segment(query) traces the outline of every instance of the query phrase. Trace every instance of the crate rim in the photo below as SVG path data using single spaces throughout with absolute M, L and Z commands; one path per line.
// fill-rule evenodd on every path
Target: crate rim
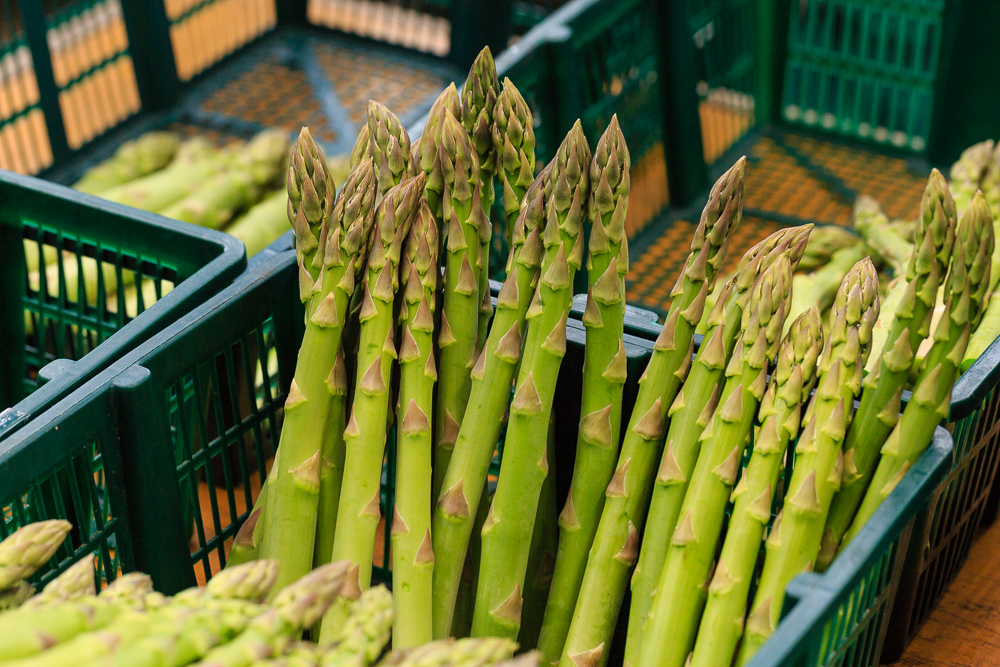
M 943 427 L 937 425 L 931 444 L 878 509 L 853 541 L 823 575 L 811 572 L 799 574 L 787 586 L 786 595 L 797 599 L 795 606 L 783 616 L 774 633 L 750 662 L 749 667 L 762 667 L 789 664 L 796 656 L 797 641 L 804 637 L 822 635 L 824 625 L 836 616 L 830 613 L 842 602 L 845 591 L 853 590 L 863 579 L 864 564 L 874 562 L 890 542 L 898 538 L 908 523 L 926 506 L 931 494 L 950 469 L 953 452 L 953 439 Z M 889 595 L 890 603 L 883 613 L 886 619 L 891 615 L 894 596 Z M 896 558 L 905 558 L 905 552 L 898 552 Z
M 14 405 L 0 412 L 0 443 L 37 416 L 41 417 L 47 409 L 61 402 L 60 396 L 68 398 L 90 378 L 101 374 L 101 370 L 113 362 L 119 348 L 118 344 L 135 335 L 140 335 L 154 325 L 164 310 L 174 307 L 176 303 L 195 298 L 197 292 L 204 288 L 196 278 L 222 276 L 226 286 L 245 272 L 247 265 L 246 249 L 242 241 L 222 232 L 178 221 L 109 201 L 33 176 L 23 175 L 0 169 L 0 184 L 22 189 L 103 215 L 109 215 L 139 222 L 159 232 L 191 239 L 217 249 L 217 255 L 144 311 L 130 321 L 79 360 L 57 359 L 38 371 L 51 367 L 58 370 L 50 380 Z M 192 309 L 196 311 L 201 304 L 195 304 Z

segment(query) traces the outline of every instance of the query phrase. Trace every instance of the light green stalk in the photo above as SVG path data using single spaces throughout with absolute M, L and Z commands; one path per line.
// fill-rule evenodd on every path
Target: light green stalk
M 375 168 L 379 192 L 384 196 L 389 189 L 399 184 L 408 176 L 410 168 L 411 143 L 408 135 L 396 115 L 379 102 L 370 99 L 367 110 L 367 122 L 370 135 L 369 142 Z
M 479 359 L 482 368 L 471 375 L 471 390 L 465 418 L 457 436 L 453 455 L 445 470 L 435 467 L 435 475 L 442 475 L 442 494 L 432 496 L 437 502 L 433 517 L 432 534 L 435 556 L 433 602 L 434 637 L 440 639 L 451 633 L 457 595 L 473 529 L 489 467 L 503 425 L 516 367 L 521 358 L 522 340 L 526 314 L 536 289 L 543 251 L 541 238 L 545 223 L 545 191 L 552 164 L 539 175 L 526 194 L 522 210 L 515 224 L 507 267 L 507 277 L 498 296 L 496 313 L 484 350 Z M 568 154 L 569 147 L 559 149 Z
M 360 317 L 359 341 L 353 403 L 344 436 L 346 451 L 343 479 L 331 560 L 344 560 L 350 563 L 348 592 L 335 604 L 324 618 L 321 640 L 326 641 L 343 622 L 350 602 L 363 590 L 369 588 L 377 527 L 381 518 L 380 484 L 389 412 L 391 373 L 396 358 L 393 303 L 398 286 L 398 268 L 403 245 L 418 210 L 425 186 L 423 173 L 414 178 L 407 178 L 386 192 L 376 212 L 373 247 L 368 259 Z
M 1 617 L 4 631 L 0 635 L 0 662 L 25 658 L 38 654 L 55 645 L 63 643 L 79 634 L 103 627 L 129 608 L 128 604 L 94 596 L 41 608 L 30 609 L 20 608 Z
M 226 232 L 244 243 L 248 257 L 254 256 L 283 234 L 288 228 L 288 221 L 286 215 L 288 196 L 285 189 L 275 191 L 253 206 L 230 226 L 226 228 Z
M 440 231 L 447 234 L 443 294 L 443 309 L 438 337 L 440 353 L 438 389 L 434 423 L 435 439 L 433 497 L 438 497 L 465 412 L 471 389 L 471 369 L 478 357 L 476 353 L 479 309 L 479 276 L 483 269 L 483 259 L 480 243 L 480 229 L 489 223 L 481 203 L 482 193 L 478 155 L 467 132 L 450 112 L 446 112 L 438 154 L 441 158 L 447 196 L 443 200 L 443 214 L 448 228 Z
M 773 632 L 781 614 L 786 586 L 796 575 L 811 567 L 819 552 L 821 538 L 833 495 L 839 486 L 844 467 L 844 459 L 841 447 L 850 423 L 852 403 L 860 390 L 862 371 L 869 350 L 872 328 L 879 311 L 877 276 L 873 264 L 867 258 L 857 264 L 844 279 L 835 301 L 835 314 L 831 321 L 830 334 L 818 363 L 819 374 L 818 387 L 804 416 L 806 424 L 797 444 L 795 463 L 781 513 L 768 537 L 764 564 L 752 605 L 739 655 L 739 664 L 745 664 Z
M 379 667 L 493 667 L 508 659 L 517 647 L 516 643 L 505 638 L 485 637 L 472 639 L 468 638 L 456 640 L 449 638 L 435 641 L 420 647 L 391 652 L 384 660 L 379 663 Z
M 763 423 L 753 443 L 753 451 L 746 469 L 733 494 L 735 503 L 729 522 L 723 547 L 710 585 L 689 667 L 713 667 L 731 664 L 743 630 L 743 619 L 765 528 L 770 523 L 772 502 L 781 475 L 788 446 L 798 435 L 801 423 L 801 412 L 816 382 L 816 364 L 823 345 L 823 329 L 818 309 L 812 308 L 801 315 L 792 325 L 782 344 L 767 392 L 761 402 L 758 414 Z
M 75 190 L 92 194 L 98 194 L 111 188 L 134 180 L 162 169 L 173 159 L 181 144 L 181 140 L 178 135 L 168 132 L 149 132 L 134 140 L 123 143 L 116 151 L 113 156 L 87 171 L 73 186 Z
M 341 561 L 322 566 L 281 591 L 268 609 L 251 620 L 244 631 L 231 641 L 210 650 L 198 664 L 204 667 L 247 667 L 256 661 L 278 655 L 307 628 L 315 624 L 327 609 L 349 585 L 347 581 L 348 563 Z
M 313 159 L 312 176 L 300 166 L 306 161 L 293 157 L 294 174 L 290 174 L 290 209 L 294 214 L 299 260 L 300 297 L 306 305 L 307 321 L 293 379 L 285 405 L 279 452 L 280 465 L 274 465 L 265 487 L 268 494 L 260 552 L 261 557 L 279 560 L 281 568 L 275 592 L 304 575 L 312 567 L 318 520 L 321 475 L 336 455 L 329 452 L 324 436 L 324 426 L 334 397 L 343 393 L 345 377 L 336 364 L 349 302 L 354 289 L 355 265 L 365 261 L 362 248 L 371 225 L 374 195 L 374 173 L 370 162 L 363 163 L 350 177 L 332 207 L 329 196 L 325 197 L 320 214 L 316 216 L 316 199 L 310 193 L 319 191 L 310 183 L 326 181 L 322 159 Z M 295 154 L 312 155 L 306 141 L 300 139 Z M 322 220 L 318 240 L 313 230 L 316 217 Z M 295 208 L 292 193 L 303 193 L 300 205 Z M 318 265 L 316 279 L 312 277 L 310 268 Z
M 882 355 L 897 312 L 907 291 L 907 283 L 905 275 L 894 278 L 889 282 L 884 296 L 881 300 L 880 315 L 873 329 L 872 342 L 869 357 L 865 367 L 865 374 L 872 374 L 881 366 Z
M 620 438 L 622 399 L 627 364 L 623 338 L 624 312 L 624 279 L 628 269 L 628 251 L 625 226 L 630 186 L 630 155 L 615 115 L 599 142 L 590 166 L 591 193 L 588 208 L 588 218 L 591 224 L 588 264 L 589 289 L 583 321 L 587 332 L 583 371 L 581 410 L 572 480 L 566 502 L 559 518 L 559 542 L 551 588 L 537 645 L 550 662 L 558 661 L 569 625 L 591 545 L 604 504 L 604 492 L 614 472 Z
M 365 591 L 351 606 L 349 617 L 332 637 L 330 647 L 326 649 L 321 661 L 322 667 L 366 667 L 374 663 L 389 641 L 392 633 L 394 646 L 397 639 L 392 631 L 394 614 L 393 609 L 393 597 L 383 585 Z
M 943 176 L 935 170 L 931 175 L 921 203 L 921 211 L 915 238 L 918 242 L 907 266 L 905 291 L 893 315 L 893 323 L 885 340 L 880 363 L 864 380 L 860 404 L 844 442 L 844 474 L 841 488 L 833 501 L 823 539 L 823 547 L 816 567 L 821 572 L 830 564 L 872 478 L 880 449 L 899 418 L 901 394 L 914 363 L 917 350 L 928 334 L 939 287 L 943 282 L 955 237 L 955 207 Z
M 802 259 L 799 264 L 798 271 L 814 271 L 827 263 L 834 252 L 841 249 L 858 245 L 862 242 L 860 238 L 847 229 L 838 225 L 819 225 L 812 231 Z
M 268 497 L 268 488 L 266 483 L 260 490 L 257 500 L 250 514 L 235 536 L 226 565 L 226 569 L 255 561 L 258 557 L 265 521 L 260 520 L 264 512 L 266 501 Z M 272 468 L 277 462 L 276 455 Z
M 546 452 L 547 462 L 550 471 L 542 485 L 529 550 L 523 599 L 523 613 L 517 641 L 522 649 L 533 649 L 537 646 L 553 576 L 559 536 L 558 515 L 555 461 L 555 449 L 557 416 L 553 410 L 550 416 Z
M 967 371 L 972 365 L 1000 335 L 1000 290 L 996 290 L 989 297 L 988 304 L 978 325 L 972 333 L 965 356 L 961 366 L 961 372 Z
M 430 108 L 423 130 L 417 144 L 417 152 L 420 168 L 426 174 L 425 196 L 440 230 L 446 222 L 443 212 L 443 198 L 445 194 L 445 174 L 443 170 L 443 161 L 446 157 L 441 154 L 443 143 L 442 134 L 446 112 L 450 112 L 456 118 L 461 117 L 461 103 L 455 86 L 452 82 L 441 93 Z
M 519 631 L 523 591 L 529 548 L 542 484 L 547 474 L 546 439 L 537 436 L 547 431 L 558 374 L 566 346 L 566 322 L 572 298 L 573 276 L 582 265 L 584 252 L 583 225 L 590 188 L 588 165 L 592 156 L 578 121 L 571 130 L 572 140 L 562 144 L 568 149 L 557 154 L 557 163 L 552 172 L 552 196 L 546 203 L 546 222 L 543 243 L 545 249 L 537 291 L 527 314 L 524 349 L 512 399 L 499 480 L 489 514 L 482 530 L 482 552 L 471 636 L 505 636 L 515 640 Z
M 69 522 L 61 520 L 49 520 L 27 524 L 19 528 L 13 533 L 0 542 L 0 590 L 10 587 L 33 574 L 50 560 L 63 542 L 71 527 Z
M 889 226 L 889 220 L 876 200 L 866 195 L 861 195 L 855 203 L 853 214 L 855 228 L 865 240 L 868 246 L 882 257 L 889 265 L 897 276 L 907 274 L 914 246 Z
M 736 272 L 726 285 L 715 308 L 705 321 L 709 328 L 687 378 L 668 414 L 670 422 L 648 510 L 648 528 L 644 534 L 635 573 L 632 579 L 626 658 L 631 664 L 638 661 L 646 619 L 652 607 L 653 598 L 670 545 L 670 538 L 675 529 L 701 447 L 701 437 L 718 402 L 718 392 L 741 330 L 744 309 L 754 286 L 762 274 L 781 257 L 786 257 L 793 268 L 808 241 L 811 226 L 779 230 L 757 244 L 744 255 Z
M 534 179 L 535 159 L 535 137 L 531 110 L 519 91 L 509 79 L 504 78 L 502 90 L 497 101 L 493 134 L 494 149 L 497 161 L 497 173 L 501 182 L 504 211 L 506 216 L 503 232 L 509 243 L 527 191 Z
M 395 620 L 393 629 L 394 645 L 401 648 L 428 643 L 432 638 L 432 599 L 434 556 L 431 535 L 431 497 L 433 449 L 431 419 L 433 415 L 433 396 L 437 373 L 434 355 L 434 316 L 438 271 L 438 237 L 437 226 L 426 199 L 422 199 L 407 241 L 399 274 L 406 280 L 400 312 L 399 385 L 397 416 L 395 502 L 391 541 Z
M 152 212 L 159 212 L 187 196 L 207 181 L 227 168 L 237 149 L 218 151 L 203 139 L 195 138 L 184 142 L 171 163 L 165 168 L 150 175 L 110 189 L 100 193 L 101 198 Z
M 29 600 L 21 607 L 24 609 L 37 608 L 61 602 L 69 601 L 83 597 L 96 595 L 94 559 L 85 557 L 75 563 L 46 585 L 40 593 Z
M 639 656 L 638 666 L 660 665 L 682 667 L 694 644 L 727 505 L 741 467 L 744 447 L 749 438 L 758 408 L 766 390 L 768 368 L 777 354 L 790 294 L 792 269 L 787 257 L 781 256 L 767 269 L 752 289 L 742 314 L 741 333 L 726 372 L 726 380 L 715 411 L 701 437 L 702 445 L 670 544 L 643 633 L 641 646 L 634 647 L 631 653 Z
M 289 145 L 286 131 L 267 130 L 254 137 L 232 161 L 224 171 L 202 183 L 189 195 L 160 211 L 164 216 L 217 230 L 226 225 L 240 212 L 256 203 L 266 191 L 279 183 L 288 153 Z
M 881 504 L 931 442 L 935 427 L 948 416 L 953 385 L 968 342 L 971 325 L 980 315 L 990 279 L 990 261 L 995 245 L 993 226 L 988 204 L 982 193 L 977 193 L 967 208 L 956 233 L 950 269 L 945 286 L 946 312 L 934 333 L 934 343 L 906 409 L 882 447 L 877 468 L 852 524 L 845 535 L 841 549 L 854 539 Z
M 489 265 L 490 247 L 493 232 L 490 215 L 495 196 L 494 179 L 497 169 L 498 156 L 493 139 L 497 99 L 501 91 L 492 55 L 488 46 L 483 48 L 473 63 L 461 93 L 461 119 L 479 159 L 479 180 L 481 191 L 480 203 L 483 211 L 480 221 L 479 236 L 481 264 L 478 275 L 478 299 L 479 309 L 477 350 L 481 350 L 486 338 L 488 326 L 492 313 L 492 304 L 489 292 L 490 269 Z
M 741 158 L 713 187 L 691 244 L 691 251 L 672 293 L 673 301 L 649 362 L 640 381 L 639 393 L 623 440 L 616 470 L 605 492 L 605 504 L 591 550 L 560 662 L 563 667 L 592 667 L 605 664 L 609 647 L 630 572 L 638 556 L 639 541 L 662 447 L 667 418 L 667 409 L 674 400 L 691 364 L 694 330 L 702 317 L 705 299 L 726 257 L 729 241 L 739 221 L 739 211 L 745 179 L 746 158 Z

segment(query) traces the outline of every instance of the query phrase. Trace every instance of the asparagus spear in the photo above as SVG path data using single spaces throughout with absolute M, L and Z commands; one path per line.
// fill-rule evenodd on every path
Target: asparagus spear
M 768 366 L 776 357 L 790 294 L 792 269 L 787 257 L 779 257 L 763 274 L 752 289 L 742 314 L 742 332 L 726 370 L 726 380 L 713 415 L 701 437 L 703 443 L 681 509 L 681 517 L 674 530 L 642 638 L 642 644 L 630 652 L 639 656 L 638 665 L 683 665 L 693 647 L 728 500 L 740 470 L 744 447 L 766 387 Z
M 990 296 L 988 304 L 978 325 L 972 333 L 960 371 L 965 373 L 972 365 L 1000 335 L 1000 290 L 996 290 Z
M 437 374 L 433 351 L 434 339 L 434 317 L 438 269 L 437 253 L 438 247 L 437 226 L 426 200 L 422 199 L 405 247 L 400 273 L 406 281 L 400 313 L 399 386 L 397 409 L 397 447 L 394 514 L 391 539 L 395 618 L 393 633 L 395 647 L 400 648 L 427 643 L 432 639 L 432 595 L 434 556 L 431 535 L 431 489 L 433 448 L 430 419 L 433 415 L 433 395 Z
M 980 184 L 988 169 L 990 161 L 993 155 L 994 141 L 989 139 L 973 145 L 964 150 L 957 161 L 952 166 L 949 173 L 950 189 L 955 201 L 957 214 L 962 214 L 980 188 Z
M 799 434 L 802 406 L 806 404 L 816 380 L 816 363 L 823 345 L 823 329 L 818 309 L 814 307 L 802 314 L 792 325 L 782 344 L 777 363 L 758 413 L 763 422 L 747 467 L 733 494 L 735 501 L 721 554 L 708 593 L 690 663 L 690 667 L 712 667 L 731 664 L 743 630 L 743 618 L 763 535 L 771 517 L 770 510 L 783 467 L 787 447 Z
M 41 592 L 26 602 L 22 607 L 23 609 L 37 608 L 56 603 L 68 601 L 96 594 L 94 562 L 94 558 L 82 558 L 71 566 L 45 586 Z
M 79 634 L 103 627 L 129 608 L 129 602 L 112 600 L 93 596 L 50 606 L 31 609 L 20 608 L 1 617 L 4 630 L 0 635 L 0 662 L 25 658 L 38 654 L 55 645 L 63 643 Z
M 230 642 L 217 647 L 208 652 L 198 664 L 204 667 L 246 667 L 255 661 L 277 655 L 306 628 L 315 624 L 348 585 L 347 580 L 348 563 L 341 561 L 319 567 L 280 592 L 269 609 L 252 619 L 244 631 Z
M 507 639 L 490 637 L 470 638 L 456 640 L 449 638 L 435 641 L 414 649 L 394 651 L 379 663 L 380 667 L 492 667 L 508 659 L 517 647 L 516 643 Z
M 326 650 L 322 657 L 321 664 L 325 667 L 365 667 L 373 665 L 388 643 L 393 626 L 393 597 L 383 585 L 365 591 L 351 606 L 350 614 L 345 623 L 332 637 L 331 647 Z M 396 636 L 392 632 L 394 646 L 396 643 Z
M 323 226 L 329 219 L 334 206 L 336 187 L 322 151 L 313 138 L 307 127 L 303 127 L 291 153 L 286 176 L 286 190 L 288 195 L 287 218 L 295 233 L 297 258 L 300 266 L 304 265 L 312 281 L 316 280 L 325 260 L 322 255 L 317 255 Z
M 26 524 L 0 542 L 0 589 L 5 589 L 32 575 L 50 560 L 63 542 L 71 527 L 69 522 L 61 520 L 50 520 Z
M 985 196 L 994 220 L 994 232 L 996 236 L 998 221 L 1000 217 L 1000 146 L 995 146 L 987 168 L 978 186 Z M 992 273 L 997 269 L 998 261 L 997 254 L 995 250 L 991 270 L 991 285 L 995 286 L 1000 279 Z
M 98 595 L 102 598 L 142 602 L 153 592 L 152 581 L 151 577 L 143 573 L 133 572 L 118 577 Z
M 354 287 L 355 265 L 366 260 L 361 253 L 366 234 L 371 225 L 374 194 L 374 173 L 370 162 L 363 163 L 350 177 L 338 197 L 332 211 L 327 198 L 322 206 L 320 239 L 313 248 L 309 207 L 315 205 L 315 199 L 305 193 L 316 188 L 307 182 L 326 182 L 321 159 L 313 161 L 311 175 L 301 165 L 306 161 L 294 159 L 290 180 L 295 184 L 288 192 L 303 192 L 302 203 L 295 212 L 300 278 L 300 296 L 307 307 L 307 322 L 293 380 L 285 406 L 285 415 L 279 446 L 281 466 L 274 466 L 266 486 L 268 495 L 260 555 L 278 560 L 281 565 L 276 591 L 308 572 L 313 563 L 322 468 L 337 455 L 325 450 L 324 423 L 336 392 L 343 392 L 343 375 L 337 372 L 336 362 L 348 306 Z M 322 267 L 314 281 L 309 268 L 317 264 Z M 300 141 L 296 153 L 307 153 L 307 141 Z
M 798 270 L 805 271 L 814 271 L 828 262 L 832 254 L 838 250 L 857 245 L 862 242 L 860 238 L 843 227 L 836 225 L 819 225 L 812 232 L 803 257 L 798 266 Z
M 479 159 L 468 133 L 450 112 L 446 112 L 442 129 L 442 143 L 439 149 L 448 197 L 443 201 L 443 214 L 448 226 L 445 261 L 443 309 L 438 340 L 440 351 L 438 389 L 434 423 L 435 431 L 434 478 L 433 497 L 438 497 L 443 479 L 464 415 L 471 388 L 470 370 L 478 357 L 476 353 L 479 305 L 479 277 L 483 264 L 480 243 L 480 228 L 488 223 L 481 203 L 482 193 Z
M 573 277 L 582 264 L 584 251 L 583 222 L 590 183 L 586 166 L 590 161 L 590 150 L 578 121 L 570 131 L 575 135 L 566 152 L 557 153 L 557 164 L 552 172 L 552 197 L 546 202 L 545 249 L 537 292 L 527 314 L 527 327 L 523 353 L 511 405 L 500 475 L 490 511 L 482 531 L 482 553 L 472 628 L 472 636 L 505 636 L 515 640 L 518 633 L 528 552 L 542 484 L 547 474 L 546 439 L 536 437 L 547 430 L 560 364 L 565 353 L 565 327 L 572 296 Z
M 872 478 L 879 451 L 898 419 L 901 394 L 913 365 L 917 349 L 928 334 L 932 313 L 940 286 L 944 279 L 955 236 L 955 207 L 943 176 L 935 170 L 930 177 L 922 199 L 915 249 L 907 267 L 905 291 L 893 315 L 893 323 L 884 343 L 881 361 L 874 371 L 865 378 L 860 405 L 844 441 L 844 475 L 840 490 L 834 498 L 823 539 L 823 545 L 816 568 L 822 572 L 830 564 Z
M 626 373 L 626 358 L 623 340 L 624 310 L 624 280 L 628 267 L 628 252 L 625 225 L 630 186 L 630 156 L 616 116 L 614 116 L 599 142 L 590 166 L 591 194 L 588 207 L 588 218 L 591 223 L 588 265 L 589 285 L 586 310 L 583 320 L 587 333 L 583 372 L 581 412 L 572 480 L 566 502 L 559 519 L 559 542 L 552 583 L 537 647 L 550 662 L 558 662 L 591 545 L 604 503 L 604 491 L 611 479 L 617 459 L 621 420 L 622 394 Z
M 166 166 L 173 158 L 181 144 L 180 136 L 169 132 L 149 132 L 134 140 L 123 143 L 116 151 L 113 156 L 87 171 L 72 187 L 78 191 L 95 194 L 155 172 Z
M 533 116 L 526 102 L 519 91 L 509 79 L 505 77 L 501 92 L 497 100 L 495 121 L 493 129 L 493 141 L 497 164 L 497 170 L 503 190 L 503 204 L 506 217 L 504 229 L 508 244 L 527 192 L 534 179 L 535 159 L 535 140 Z
M 192 193 L 161 211 L 164 216 L 210 228 L 218 229 L 229 223 L 235 215 L 258 201 L 264 192 L 278 183 L 289 149 L 287 134 L 283 131 L 269 130 L 259 134 L 250 141 L 225 170 L 197 187 Z
M 451 632 L 457 594 L 473 528 L 489 466 L 502 428 L 516 367 L 521 358 L 522 336 L 527 311 L 535 291 L 543 250 L 541 238 L 544 227 L 545 190 L 551 171 L 560 162 L 554 161 L 533 183 L 525 195 L 525 202 L 512 234 L 512 247 L 507 264 L 507 277 L 498 297 L 496 315 L 475 373 L 471 373 L 471 390 L 465 419 L 457 437 L 453 456 L 445 470 L 435 467 L 435 476 L 441 475 L 443 493 L 432 495 L 437 502 L 433 518 L 432 533 L 435 557 L 433 599 L 434 638 L 445 638 Z M 570 143 L 575 136 L 571 131 L 558 151 L 566 155 L 572 154 Z
M 671 408 L 665 449 L 662 455 L 648 510 L 648 528 L 644 534 L 635 573 L 632 579 L 626 659 L 634 663 L 639 659 L 638 650 L 643 644 L 644 625 L 651 609 L 653 598 L 670 545 L 670 538 L 675 529 L 701 447 L 700 438 L 718 402 L 718 391 L 741 329 L 742 319 L 754 286 L 764 271 L 782 256 L 787 257 L 792 268 L 799 258 L 811 232 L 810 226 L 779 230 L 750 249 L 741 260 L 737 273 L 728 282 L 715 308 L 706 321 L 710 327 L 686 380 Z
M 445 175 L 443 169 L 445 156 L 440 153 L 443 143 L 442 134 L 446 112 L 450 112 L 456 118 L 461 117 L 461 103 L 455 86 L 453 82 L 441 92 L 431 107 L 421 135 L 417 143 L 417 153 L 420 167 L 426 176 L 425 193 L 430 209 L 436 220 L 439 227 L 444 223 L 442 198 L 445 194 Z
M 865 374 L 872 374 L 880 367 L 885 346 L 897 312 L 903 299 L 907 292 L 907 286 L 906 276 L 902 275 L 894 278 L 889 282 L 885 294 L 881 299 L 880 315 L 873 329 L 872 342 L 868 360 L 865 367 Z
M 479 231 L 481 265 L 478 272 L 478 295 L 479 315 L 477 330 L 479 338 L 478 347 L 480 350 L 486 337 L 492 310 L 489 288 L 490 269 L 489 264 L 490 246 L 493 230 L 490 221 L 490 214 L 495 197 L 494 179 L 497 169 L 497 153 L 493 139 L 493 133 L 497 100 L 501 91 L 492 55 L 488 46 L 483 48 L 473 63 L 462 90 L 461 103 L 461 121 L 468 133 L 479 160 L 480 203 L 482 207 Z
M 739 220 L 738 212 L 745 178 L 745 158 L 741 158 L 713 187 L 691 244 L 691 252 L 672 292 L 673 301 L 649 363 L 640 381 L 639 393 L 624 438 L 615 473 L 605 493 L 605 504 L 591 550 L 560 662 L 563 667 L 604 664 L 629 573 L 638 555 L 638 541 L 655 475 L 667 419 L 666 410 L 673 401 L 691 363 L 694 330 L 701 318 L 705 299 L 726 256 L 729 240 Z
M 947 418 L 953 385 L 968 342 L 971 324 L 981 313 L 990 278 L 990 261 L 995 243 L 992 219 L 988 204 L 982 193 L 977 193 L 966 210 L 956 232 L 950 270 L 945 284 L 946 312 L 934 333 L 934 343 L 911 399 L 881 450 L 877 467 L 856 515 L 845 535 L 841 549 L 853 539 L 930 443 L 936 424 Z
M 376 533 L 381 514 L 380 503 L 380 483 L 389 408 L 390 373 L 395 359 L 393 302 L 398 286 L 398 266 L 403 245 L 417 212 L 424 190 L 423 173 L 414 178 L 407 178 L 386 192 L 376 212 L 373 248 L 369 256 L 365 279 L 363 304 L 360 312 L 359 347 L 353 404 L 344 437 L 346 452 L 342 486 L 333 545 L 332 560 L 347 560 L 350 564 L 348 590 L 324 618 L 321 640 L 326 641 L 342 623 L 351 600 L 369 586 Z
M 251 667 L 315 667 L 320 664 L 321 651 L 315 643 L 300 641 L 288 645 L 284 650 L 281 656 L 269 659 L 259 660 L 253 663 Z
M 187 141 L 180 147 L 174 160 L 164 169 L 150 175 L 110 189 L 100 193 L 102 198 L 151 212 L 160 212 L 189 194 L 208 180 L 223 171 L 232 159 L 235 149 L 226 151 L 218 151 L 202 139 L 195 138 Z
M 841 448 L 850 420 L 852 404 L 860 389 L 862 371 L 870 343 L 872 327 L 878 315 L 879 305 L 877 279 L 873 264 L 865 258 L 848 273 L 838 291 L 830 334 L 818 363 L 819 372 L 818 387 L 804 416 L 806 423 L 797 445 L 795 465 L 785 498 L 781 518 L 776 521 L 767 541 L 765 561 L 746 625 L 745 634 L 739 655 L 739 664 L 745 664 L 771 634 L 780 616 L 786 586 L 794 576 L 811 567 L 816 558 L 832 497 L 839 485 L 844 466 Z
M 409 174 L 411 149 L 409 137 L 396 115 L 380 103 L 372 100 L 368 102 L 367 115 L 367 122 L 370 135 L 369 141 L 376 173 L 379 192 L 383 195 L 391 188 L 399 184 Z
M 855 203 L 853 213 L 854 227 L 862 236 L 869 247 L 880 255 L 894 270 L 895 275 L 903 275 L 907 273 L 914 246 L 890 227 L 888 218 L 882 210 L 877 201 L 867 195 L 861 195 Z
M 286 189 L 280 189 L 266 196 L 230 225 L 225 231 L 243 242 L 246 248 L 247 257 L 254 256 L 287 231 L 288 223 L 286 212 L 288 197 Z

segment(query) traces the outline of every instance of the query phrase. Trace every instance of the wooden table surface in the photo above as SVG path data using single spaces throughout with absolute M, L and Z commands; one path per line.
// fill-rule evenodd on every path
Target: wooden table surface
M 975 667 L 1000 666 L 1000 560 L 1000 522 L 997 522 L 977 539 L 965 564 L 901 660 L 895 663 L 896 667 Z

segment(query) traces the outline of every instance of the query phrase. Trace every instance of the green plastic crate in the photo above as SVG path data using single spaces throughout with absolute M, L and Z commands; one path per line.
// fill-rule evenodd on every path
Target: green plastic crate
M 253 502 L 251 479 L 263 472 L 268 450 L 280 428 L 280 409 L 289 386 L 302 326 L 294 253 L 286 251 L 263 258 L 229 288 L 140 347 L 0 446 L 0 504 L 5 516 L 0 536 L 31 520 L 78 516 L 87 510 L 94 520 L 88 532 L 71 534 L 67 544 L 35 579 L 45 582 L 78 558 L 97 552 L 106 578 L 134 568 L 151 573 L 158 589 L 172 593 L 207 577 L 223 561 L 225 545 L 244 521 Z M 952 446 L 946 433 L 939 429 L 932 447 L 904 479 L 848 551 L 822 576 L 805 575 L 792 583 L 787 619 L 753 665 L 802 664 L 777 661 L 774 656 L 821 656 L 807 664 L 832 664 L 846 655 L 872 655 L 893 598 L 908 528 L 947 468 Z M 555 409 L 561 423 L 575 424 L 579 416 L 579 390 L 585 332 L 580 321 L 571 318 L 567 331 L 568 345 L 559 380 Z M 653 350 L 650 339 L 625 334 L 630 380 L 626 386 L 625 414 L 629 413 L 637 388 L 636 381 Z M 560 497 L 565 498 L 574 453 L 575 429 L 561 429 L 554 470 Z M 382 515 L 392 512 L 392 463 L 389 455 L 383 478 Z M 259 362 L 274 349 L 277 361 L 271 369 Z M 195 507 L 193 531 L 189 531 L 184 516 Z M 382 560 L 375 576 L 387 581 L 386 561 Z M 868 665 L 870 660 L 836 664 Z M 68 485 L 70 494 L 57 492 Z
M 230 283 L 246 266 L 244 245 L 230 236 L 139 212 L 33 178 L 0 171 L 0 346 L 5 351 L 0 378 L 0 439 L 17 429 L 129 351 Z M 144 301 L 142 289 L 136 291 L 136 308 L 126 308 L 123 294 L 128 288 L 150 280 L 158 300 L 154 305 Z M 92 270 L 87 282 L 73 277 Z M 85 282 L 89 294 L 80 293 Z

